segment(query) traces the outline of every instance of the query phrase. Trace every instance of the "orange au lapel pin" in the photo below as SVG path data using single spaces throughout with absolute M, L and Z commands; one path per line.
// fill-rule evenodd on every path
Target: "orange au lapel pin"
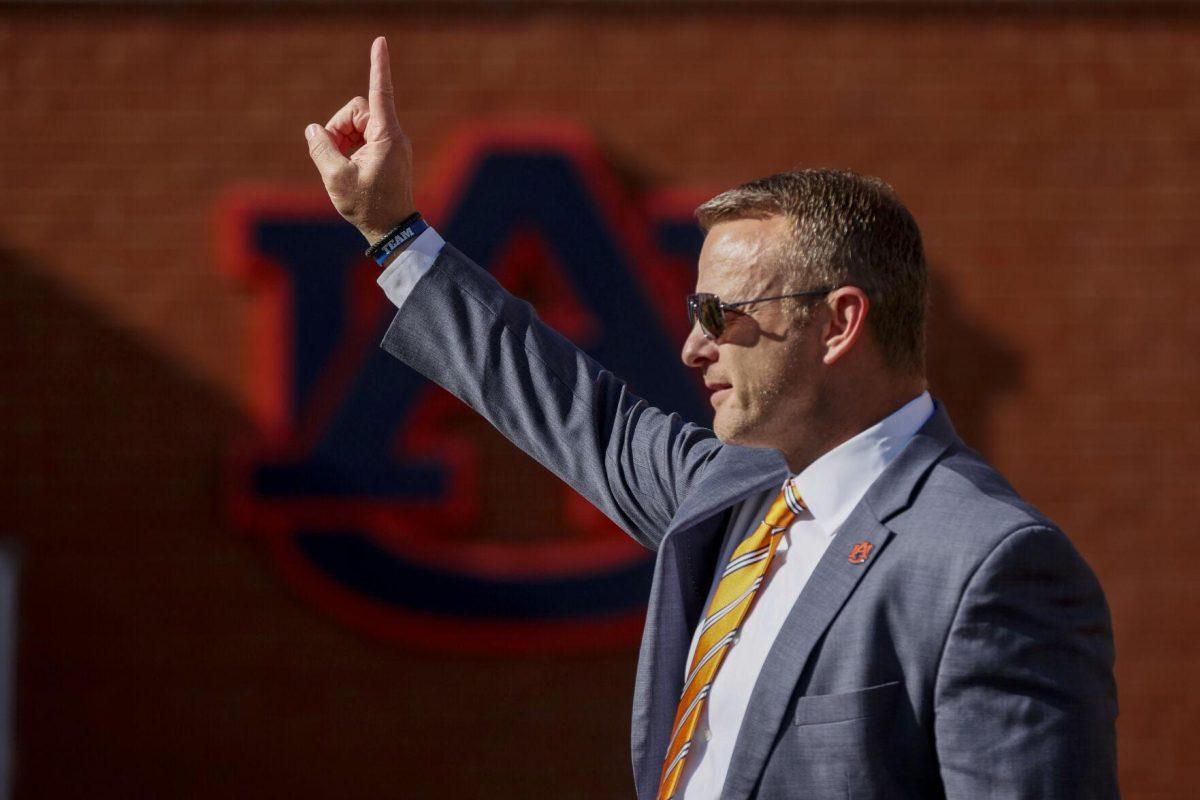
M 865 562 L 873 549 L 873 544 L 868 541 L 861 541 L 854 545 L 848 557 L 848 563 L 859 565 Z

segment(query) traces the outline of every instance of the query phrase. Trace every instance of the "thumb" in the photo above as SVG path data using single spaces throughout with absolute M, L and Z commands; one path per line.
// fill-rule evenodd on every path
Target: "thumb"
M 308 144 L 310 156 L 328 187 L 335 175 L 349 163 L 349 159 L 342 155 L 329 132 L 323 127 L 315 123 L 306 126 L 305 134 Z

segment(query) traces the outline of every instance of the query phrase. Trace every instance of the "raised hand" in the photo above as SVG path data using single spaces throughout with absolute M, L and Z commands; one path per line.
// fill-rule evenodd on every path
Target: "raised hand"
M 305 130 L 310 155 L 319 172 L 334 207 L 372 243 L 380 239 L 413 212 L 411 146 L 398 121 L 392 87 L 388 48 L 385 37 L 377 37 L 372 45 L 368 99 L 356 96 L 334 115 L 324 127 L 313 122 Z

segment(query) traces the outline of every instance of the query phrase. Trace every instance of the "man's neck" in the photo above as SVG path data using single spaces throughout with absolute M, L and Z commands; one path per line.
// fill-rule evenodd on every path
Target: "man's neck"
M 927 388 L 925 378 L 916 378 L 876 389 L 847 393 L 840 399 L 830 399 L 820 405 L 805 427 L 812 437 L 783 452 L 790 471 L 796 475 L 823 455 L 886 418 L 923 393 Z

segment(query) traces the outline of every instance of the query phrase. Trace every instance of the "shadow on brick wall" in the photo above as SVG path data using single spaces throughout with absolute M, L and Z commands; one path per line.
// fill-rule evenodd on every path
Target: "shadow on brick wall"
M 1024 380 L 1024 360 L 1018 350 L 961 313 L 956 290 L 950 281 L 935 269 L 931 271 L 932 306 L 929 323 L 928 374 L 932 393 L 944 403 L 959 435 L 968 445 L 987 456 L 992 446 L 990 421 L 997 403 L 1020 388 Z
M 402 650 L 365 640 L 303 604 L 269 570 L 256 543 L 231 531 L 222 506 L 222 467 L 229 443 L 249 433 L 251 423 L 228 400 L 187 374 L 131 331 L 121 330 L 45 275 L 45 269 L 0 245 L 0 506 L 0 538 L 16 538 L 22 551 L 17 684 L 15 798 L 231 797 L 392 798 L 396 786 L 408 786 L 414 796 L 517 798 L 587 786 L 580 798 L 623 797 L 631 784 L 626 770 L 610 768 L 627 762 L 628 698 L 632 690 L 634 651 L 578 662 L 570 672 L 554 661 L 489 662 Z M 492 744 L 469 771 L 444 754 L 468 730 L 484 732 Z M 562 736 L 562 716 L 581 707 L 595 719 L 574 738 Z M 552 761 L 552 775 L 538 764 Z
M 201 750 L 212 725 L 198 725 L 188 734 L 178 729 L 180 698 L 200 689 L 197 661 L 219 668 L 233 643 L 217 630 L 254 582 L 244 543 L 223 530 L 218 502 L 218 464 L 227 438 L 247 424 L 236 408 L 127 333 L 109 324 L 13 251 L 0 246 L 0 372 L 5 376 L 0 404 L 0 507 L 4 508 L 3 532 L 19 540 L 23 556 L 19 612 L 16 797 L 122 796 L 141 782 L 164 788 L 183 778 L 152 774 L 171 768 L 142 766 L 160 755 L 179 769 L 179 757 L 166 749 Z

